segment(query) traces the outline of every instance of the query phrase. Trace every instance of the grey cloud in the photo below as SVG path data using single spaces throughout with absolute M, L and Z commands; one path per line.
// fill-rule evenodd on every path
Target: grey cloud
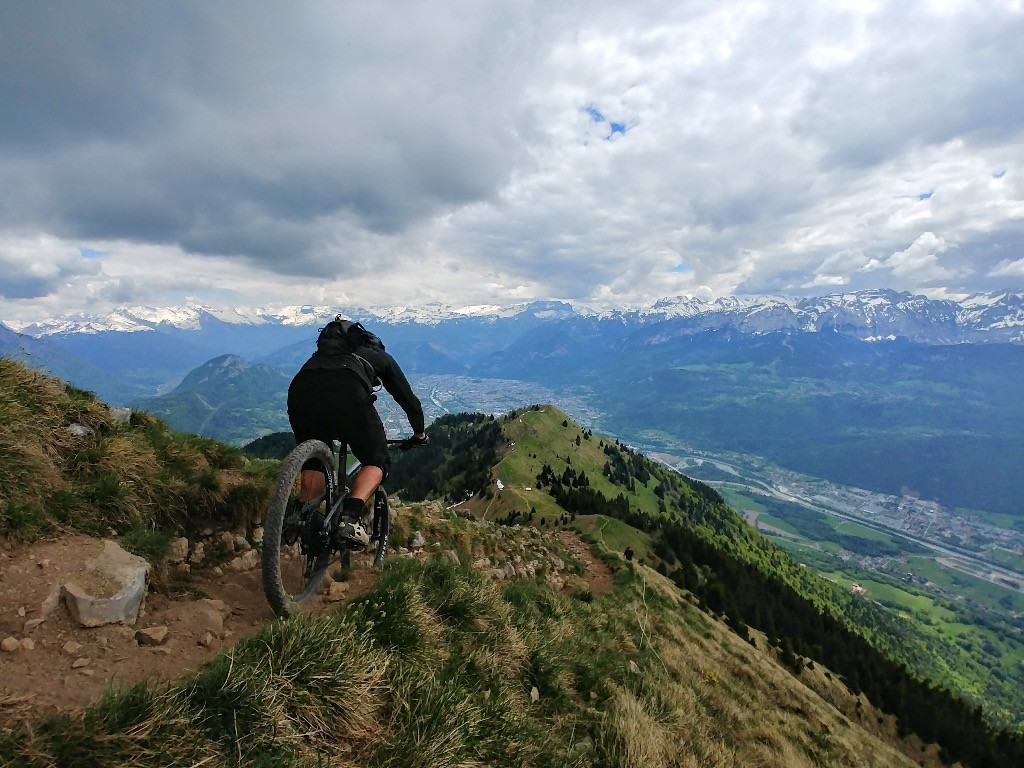
M 937 9 L 918 3 L 890 3 L 868 21 L 856 58 L 840 67 L 822 69 L 810 77 L 805 105 L 793 119 L 794 130 L 820 143 L 826 162 L 863 167 L 879 163 L 916 146 L 961 138 L 983 145 L 1024 135 L 1024 90 L 1020 86 L 1020 74 L 1024 67 L 1024 15 L 1003 3 L 987 2 Z M 858 30 L 849 29 L 851 47 Z
M 472 5 L 413 4 L 390 11 L 362 5 L 185 2 L 159 5 L 71 3 L 4 4 L 0 21 L 0 63 L 6 74 L 0 86 L 0 102 L 14 106 L 0 127 L 0 225 L 48 227 L 66 237 L 125 238 L 180 244 L 196 252 L 244 255 L 274 263 L 288 253 L 299 267 L 316 252 L 317 222 L 335 215 L 355 216 L 370 231 L 392 233 L 448 207 L 492 198 L 520 155 L 514 137 L 521 117 L 513 100 L 496 98 L 491 89 L 513 88 L 518 76 L 516 39 L 495 35 L 515 11 L 488 14 Z
M 100 274 L 102 270 L 98 262 L 86 259 L 75 253 L 69 253 L 65 250 L 50 252 L 44 244 L 28 242 L 12 246 L 4 247 L 0 244 L 0 297 L 8 299 L 33 299 L 51 294 L 67 281 L 80 276 Z
M 0 105 L 0 241 L 11 230 L 46 232 L 72 243 L 91 240 L 181 247 L 187 254 L 223 254 L 252 280 L 385 282 L 397 302 L 451 288 L 456 302 L 542 291 L 548 296 L 586 299 L 598 293 L 640 299 L 683 285 L 706 291 L 808 291 L 844 279 L 847 286 L 917 288 L 917 281 L 988 287 L 1020 278 L 1007 265 L 1021 259 L 1020 224 L 1024 50 L 1024 16 L 995 1 L 954 6 L 888 1 L 875 5 L 644 2 L 640 4 L 535 4 L 432 1 L 380 4 L 187 1 L 157 4 L 64 2 L 0 4 Z M 927 231 L 942 239 L 947 249 L 915 268 L 859 270 L 908 249 Z M 460 272 L 447 283 L 430 275 L 458 266 Z M 42 280 L 17 291 L 45 291 L 53 283 Z M 934 199 L 917 207 L 915 195 L 934 189 Z M 130 273 L 144 290 L 143 266 Z M 687 264 L 686 280 L 669 270 Z M 611 121 L 629 128 L 613 134 Z

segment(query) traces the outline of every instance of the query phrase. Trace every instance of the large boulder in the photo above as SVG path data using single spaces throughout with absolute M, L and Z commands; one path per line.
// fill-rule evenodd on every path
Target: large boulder
M 101 552 L 89 560 L 75 573 L 69 575 L 62 588 L 62 596 L 73 618 L 82 626 L 93 627 L 114 623 L 134 624 L 146 594 L 148 572 L 152 566 L 143 558 L 130 554 L 113 541 L 104 540 Z

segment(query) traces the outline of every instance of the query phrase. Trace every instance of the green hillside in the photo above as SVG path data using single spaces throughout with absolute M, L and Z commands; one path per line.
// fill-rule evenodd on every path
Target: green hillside
M 904 727 L 941 740 L 952 753 L 975 762 L 987 759 L 973 752 L 983 740 L 996 755 L 1005 748 L 995 744 L 999 737 L 981 715 L 983 706 L 995 720 L 1017 693 L 1003 689 L 1004 701 L 991 701 L 989 681 L 952 642 L 915 633 L 885 610 L 817 577 L 742 521 L 710 487 L 666 470 L 626 447 L 591 434 L 551 406 L 535 407 L 493 421 L 469 416 L 480 428 L 475 438 L 462 417 L 443 417 L 429 428 L 433 440 L 458 454 L 497 452 L 501 456 L 490 471 L 490 482 L 461 506 L 484 519 L 529 523 L 541 527 L 568 524 L 599 537 L 617 552 L 627 542 L 649 564 L 695 595 L 707 611 L 723 616 L 742 638 L 752 626 L 764 631 L 798 671 L 809 659 L 841 672 L 848 684 L 899 717 Z M 410 455 L 397 461 L 390 484 L 414 499 L 426 476 L 439 492 L 458 502 L 466 490 L 448 486 L 448 474 L 432 455 Z M 956 687 L 954 696 L 932 681 Z M 438 451 L 450 462 L 453 454 Z M 1022 718 L 1018 707 L 1013 723 Z M 625 524 L 636 533 L 625 534 Z
M 400 456 L 388 484 L 407 500 L 396 504 L 395 552 L 365 591 L 325 615 L 267 624 L 179 682 L 117 688 L 84 709 L 22 719 L 5 712 L 6 694 L 0 686 L 0 764 L 16 766 L 431 766 L 609 766 L 936 766 L 958 760 L 973 766 L 1018 766 L 1024 756 L 1021 739 L 992 731 L 976 712 L 942 691 L 921 684 L 849 628 L 830 614 L 843 596 L 744 525 L 712 489 L 657 467 L 633 451 L 585 431 L 554 409 L 539 407 L 497 419 L 481 416 L 445 417 L 431 426 L 431 447 Z M 0 358 L 0 459 L 7 475 L 0 489 L 0 545 L 68 529 L 125 532 L 258 524 L 264 492 L 277 467 L 210 440 L 172 433 L 157 419 L 138 412 L 126 421 L 92 395 Z M 429 482 L 462 503 L 452 509 L 407 501 Z M 431 542 L 417 558 L 400 556 L 415 531 Z M 882 647 L 902 648 L 880 623 L 872 636 Z M 619 557 L 627 543 L 638 553 L 634 564 Z M 579 546 L 573 526 L 594 549 L 584 556 Z M 532 518 L 533 526 L 498 525 Z M 586 582 L 581 556 L 593 566 Z
M 191 371 L 171 393 L 139 401 L 139 407 L 160 417 L 180 431 L 204 435 L 228 442 L 241 443 L 251 441 L 253 437 L 288 429 L 288 422 L 285 407 L 287 390 L 291 377 L 279 370 L 263 364 L 252 363 L 234 355 L 222 355 Z
M 259 514 L 269 483 L 264 466 L 230 447 L 209 439 L 171 432 L 163 422 L 144 412 L 135 412 L 124 419 L 90 393 L 60 382 L 9 358 L 0 358 L 0 464 L 4 476 L 0 488 L 0 536 L 26 540 L 66 527 L 103 535 L 110 529 L 122 534 L 135 530 L 187 530 L 214 522 L 239 525 Z M 224 482 L 224 473 L 234 473 L 233 482 Z

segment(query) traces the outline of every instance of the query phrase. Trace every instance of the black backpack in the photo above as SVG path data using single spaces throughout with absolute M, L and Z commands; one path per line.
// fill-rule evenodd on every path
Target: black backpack
M 340 315 L 320 330 L 317 342 L 318 351 L 330 354 L 353 354 L 361 345 L 384 351 L 384 345 L 378 337 L 368 331 L 359 323 L 344 319 Z
M 363 382 L 369 390 L 373 390 L 378 381 L 372 364 L 356 352 L 361 347 L 367 347 L 383 352 L 385 347 L 379 338 L 365 329 L 360 323 L 344 319 L 339 315 L 321 329 L 317 339 L 317 355 L 303 367 L 332 368 L 345 368 L 353 371 Z

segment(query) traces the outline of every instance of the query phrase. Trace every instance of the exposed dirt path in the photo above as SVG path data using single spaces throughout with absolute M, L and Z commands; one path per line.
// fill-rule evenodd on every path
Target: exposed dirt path
M 145 680 L 158 684 L 173 681 L 204 666 L 218 654 L 274 618 L 263 594 L 259 566 L 238 573 L 211 567 L 196 568 L 171 588 L 151 589 L 134 626 L 115 624 L 86 629 L 73 620 L 62 600 L 47 616 L 43 605 L 56 599 L 62 582 L 98 551 L 100 540 L 73 532 L 27 545 L 13 545 L 0 539 L 0 640 L 12 638 L 18 642 L 16 650 L 0 652 L 0 725 L 24 718 L 80 707 L 97 700 L 109 686 L 119 687 Z M 596 595 L 611 587 L 612 575 L 609 567 L 595 557 L 574 531 L 559 532 L 560 541 L 585 564 L 584 580 Z M 344 600 L 364 593 L 374 585 L 378 571 L 371 566 L 371 555 L 355 555 Z M 167 627 L 166 641 L 156 647 L 140 644 L 135 637 L 138 629 Z M 338 604 L 321 595 L 314 599 L 309 611 L 316 613 L 336 610 Z
M 84 629 L 73 619 L 62 601 L 44 621 L 32 627 L 33 620 L 45 616 L 44 602 L 57 596 L 64 579 L 97 551 L 98 540 L 72 533 L 26 546 L 11 546 L 0 541 L 0 639 L 15 638 L 21 645 L 14 651 L 0 653 L 0 722 L 26 715 L 76 707 L 98 699 L 105 688 L 147 680 L 158 683 L 174 680 L 207 664 L 215 655 L 274 618 L 263 593 L 258 565 L 249 571 L 217 573 L 214 568 L 197 569 L 170 589 L 150 589 L 138 620 L 132 627 L 116 624 Z M 367 556 L 355 557 L 347 595 L 357 595 L 369 589 L 376 577 Z M 153 627 L 167 627 L 166 640 L 159 646 L 141 645 L 136 639 L 137 630 Z M 319 596 L 311 607 L 312 612 L 331 609 L 335 606 Z
M 559 531 L 559 537 L 564 545 L 585 564 L 584 578 L 594 595 L 600 595 L 612 586 L 612 571 L 605 563 L 594 556 L 589 546 L 582 542 L 577 532 L 566 530 Z

